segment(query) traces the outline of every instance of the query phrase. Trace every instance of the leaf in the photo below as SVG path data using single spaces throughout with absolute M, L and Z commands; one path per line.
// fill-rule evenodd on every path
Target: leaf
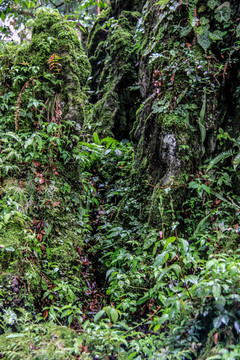
M 223 4 L 218 7 L 215 11 L 215 19 L 219 22 L 228 22 L 231 16 L 231 12 L 230 3 L 228 2 L 224 2 Z
M 114 324 L 116 324 L 116 323 L 118 319 L 118 312 L 115 308 L 111 308 L 111 311 L 110 312 L 111 318 Z
M 93 134 L 93 140 L 95 144 L 100 145 L 101 143 L 101 142 L 97 133 L 95 131 Z
M 39 149 L 39 151 L 41 151 L 43 146 L 43 142 L 41 137 L 39 136 L 37 136 L 37 141 Z
M 215 329 L 221 328 L 220 327 L 222 323 L 222 321 L 221 316 L 219 316 L 213 320 L 213 325 Z
M 211 190 L 207 185 L 203 184 L 202 185 L 202 189 L 205 190 L 210 196 Z
M 68 321 L 69 327 L 71 325 L 73 318 L 73 314 L 72 314 L 68 317 Z
M 94 323 L 95 323 L 105 314 L 105 310 L 101 310 L 95 315 L 94 319 Z
M 181 37 L 184 37 L 188 35 L 192 30 L 192 26 L 189 25 L 181 29 L 180 33 Z
M 213 339 L 216 346 L 218 342 L 218 333 L 215 333 L 214 335 L 214 339 Z
M 236 171 L 238 166 L 239 166 L 240 162 L 240 154 L 239 152 L 236 156 L 235 158 L 234 156 L 233 162 L 233 166 L 235 171 Z
M 227 325 L 229 321 L 229 317 L 226 315 L 219 315 L 218 317 L 213 320 L 213 325 L 215 329 L 220 328 L 220 327 L 222 324 Z
M 184 239 L 180 238 L 179 241 L 182 247 L 184 253 L 186 253 L 188 251 L 189 245 L 188 241 Z
M 45 309 L 43 313 L 43 317 L 45 320 L 48 316 L 49 310 L 47 309 Z M 45 297 L 48 295 L 46 294 L 45 293 L 46 296 Z
M 176 237 L 169 237 L 168 239 L 167 237 L 166 243 L 163 249 L 164 251 L 166 249 L 169 244 L 174 242 L 176 239 Z
M 122 154 L 121 150 L 117 149 L 115 149 L 115 153 L 117 156 L 121 156 Z
M 7 132 L 6 134 L 2 133 L 0 135 L 1 139 L 2 138 L 6 136 L 10 136 L 11 137 L 18 142 L 22 142 L 21 141 L 20 137 L 16 134 L 12 132 Z
M 26 336 L 25 334 L 17 333 L 13 333 L 15 334 L 11 334 L 7 336 L 5 337 L 7 338 L 16 338 Z
M 217 264 L 217 260 L 216 259 L 213 259 L 209 260 L 206 264 L 206 270 L 210 270 L 209 269 Z
M 32 136 L 25 142 L 24 147 L 26 150 L 28 146 L 32 145 L 34 141 L 34 137 Z
M 211 10 L 214 10 L 215 7 L 219 5 L 219 0 L 208 0 L 207 4 L 208 8 L 209 6 Z
M 130 360 L 131 360 L 137 355 L 139 354 L 135 351 L 136 352 L 131 353 L 126 356 L 128 356 L 127 359 Z
M 240 325 L 239 321 L 235 321 L 234 323 L 234 327 L 237 333 L 238 335 L 240 331 Z
M 212 288 L 212 293 L 216 300 L 221 294 L 221 286 L 217 283 L 213 285 Z
M 239 23 L 236 29 L 236 36 L 237 38 L 240 37 L 240 23 Z
M 222 161 L 233 155 L 233 154 L 232 150 L 228 150 L 230 151 L 223 152 L 217 156 L 212 160 L 211 161 L 208 166 L 206 170 L 208 172 L 210 170 L 221 161 Z M 240 162 L 240 159 L 239 160 Z
M 199 185 L 197 182 L 193 181 L 191 181 L 188 185 L 188 187 L 194 189 L 198 189 Z
M 198 35 L 197 40 L 200 46 L 201 46 L 206 52 L 209 47 L 210 47 L 211 43 L 210 39 L 210 35 L 209 31 L 203 31 L 202 33 Z
M 223 39 L 222 32 L 218 30 L 217 30 L 213 32 L 211 32 L 210 31 L 209 36 L 212 41 L 222 40 Z
M 154 265 L 157 267 L 161 267 L 163 263 L 165 263 L 169 257 L 169 252 L 167 251 L 163 251 L 162 253 L 157 256 L 154 262 Z

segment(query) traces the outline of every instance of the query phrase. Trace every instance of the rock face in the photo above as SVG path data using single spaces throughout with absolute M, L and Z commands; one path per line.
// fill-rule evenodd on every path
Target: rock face
M 170 184 L 174 180 L 182 182 L 187 174 L 196 171 L 205 157 L 210 155 L 216 151 L 217 133 L 219 128 L 238 129 L 237 120 L 237 111 L 232 109 L 237 106 L 236 94 L 239 90 L 239 78 L 236 74 L 239 63 L 238 49 L 239 39 L 239 26 L 237 22 L 238 5 L 236 1 L 222 3 L 218 1 L 195 1 L 194 5 L 187 2 L 170 0 L 138 2 L 112 1 L 110 8 L 98 19 L 90 35 L 88 46 L 90 59 L 93 69 L 92 85 L 97 94 L 93 99 L 96 104 L 96 112 L 94 116 L 97 131 L 103 134 L 113 134 L 119 139 L 129 137 L 136 143 L 136 165 L 153 183 Z M 231 59 L 227 56 L 231 51 Z

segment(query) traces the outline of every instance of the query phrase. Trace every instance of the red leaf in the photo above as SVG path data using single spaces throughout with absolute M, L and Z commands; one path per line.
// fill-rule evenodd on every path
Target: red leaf
M 39 162 L 33 161 L 31 162 L 33 163 L 35 167 L 39 167 L 41 164 Z
M 174 83 L 174 81 L 176 73 L 174 73 L 171 77 L 171 82 Z
M 36 235 L 38 236 L 36 236 L 39 241 L 41 242 L 43 237 L 44 236 L 40 233 L 38 234 Z
M 43 313 L 43 317 L 45 320 L 48 316 L 48 309 L 45 309 Z
M 60 201 L 56 201 L 52 203 L 52 205 L 53 207 L 58 206 L 60 205 Z
M 213 341 L 214 340 L 215 345 L 217 345 L 218 341 L 218 333 L 215 333 L 214 337 Z

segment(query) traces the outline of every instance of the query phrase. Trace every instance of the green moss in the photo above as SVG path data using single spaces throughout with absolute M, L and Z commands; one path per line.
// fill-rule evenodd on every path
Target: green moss
M 16 55 L 15 66 L 20 66 L 20 71 L 25 71 L 20 64 L 27 63 L 29 67 L 29 77 L 34 78 L 37 72 L 32 73 L 35 66 L 38 68 L 37 78 L 41 83 L 42 91 L 37 93 L 41 102 L 49 101 L 49 95 L 43 88 L 48 89 L 53 86 L 48 80 L 51 72 L 49 61 L 50 57 L 55 54 L 59 57 L 58 64 L 59 71 L 55 76 L 54 81 L 62 82 L 61 88 L 58 86 L 52 93 L 61 92 L 62 103 L 64 103 L 63 116 L 68 120 L 76 122 L 83 122 L 84 118 L 84 114 L 83 109 L 86 103 L 86 97 L 84 93 L 83 88 L 91 72 L 91 66 L 75 31 L 62 17 L 58 12 L 44 9 L 39 11 L 36 19 L 33 24 L 32 37 L 30 43 L 20 47 Z M 18 85 L 19 89 L 25 84 L 23 83 Z
M 16 323 L 21 324 L 22 328 L 16 337 L 16 333 L 9 337 L 9 333 L 0 336 L 0 352 L 6 359 L 10 358 L 15 360 L 30 359 L 41 360 L 39 359 L 58 360 L 64 360 L 75 359 L 74 355 L 72 355 L 77 337 L 76 332 L 67 327 L 55 325 L 51 323 L 44 324 L 35 324 L 32 322 L 26 322 L 30 315 L 24 312 L 22 317 L 17 318 L 16 313 L 14 318 Z
M 107 13 L 106 11 L 103 16 L 98 19 L 89 37 L 88 50 L 93 68 L 93 72 L 92 87 L 95 88 L 98 95 L 96 101 L 96 107 L 93 120 L 95 124 L 97 119 L 98 131 L 105 135 L 113 135 L 118 138 L 129 137 L 129 133 L 133 120 L 135 117 L 136 106 L 131 100 L 135 93 L 131 90 L 131 86 L 136 85 L 137 77 L 137 73 L 135 68 L 136 60 L 136 54 L 133 50 L 134 42 L 133 36 L 136 24 L 140 16 L 139 12 L 122 11 L 118 18 L 109 18 L 112 12 L 110 7 Z M 99 69 L 103 70 L 99 75 Z
M 90 57 L 97 53 L 102 44 L 102 41 L 106 39 L 107 35 L 107 28 L 110 26 L 107 26 L 107 20 L 111 17 L 112 13 L 111 14 L 112 10 L 111 7 L 106 8 L 108 9 L 102 11 L 100 16 L 99 16 L 95 22 L 93 27 L 90 32 L 88 41 L 87 45 L 88 53 Z

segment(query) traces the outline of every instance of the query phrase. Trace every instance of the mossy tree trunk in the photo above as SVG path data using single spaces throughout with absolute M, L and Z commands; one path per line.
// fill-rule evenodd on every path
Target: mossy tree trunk
M 185 182 L 188 174 L 196 172 L 205 159 L 216 151 L 218 128 L 223 127 L 229 130 L 238 128 L 237 94 L 239 87 L 238 65 L 239 27 L 237 23 L 238 5 L 236 0 L 229 3 L 197 1 L 182 2 L 173 0 L 165 1 L 130 2 L 123 1 L 112 1 L 110 7 L 97 21 L 90 35 L 89 44 L 89 54 L 93 69 L 93 88 L 97 90 L 95 119 L 96 123 L 96 130 L 105 134 L 114 134 L 117 138 L 130 137 L 136 144 L 137 155 L 136 160 L 137 166 L 153 184 L 168 184 Z

